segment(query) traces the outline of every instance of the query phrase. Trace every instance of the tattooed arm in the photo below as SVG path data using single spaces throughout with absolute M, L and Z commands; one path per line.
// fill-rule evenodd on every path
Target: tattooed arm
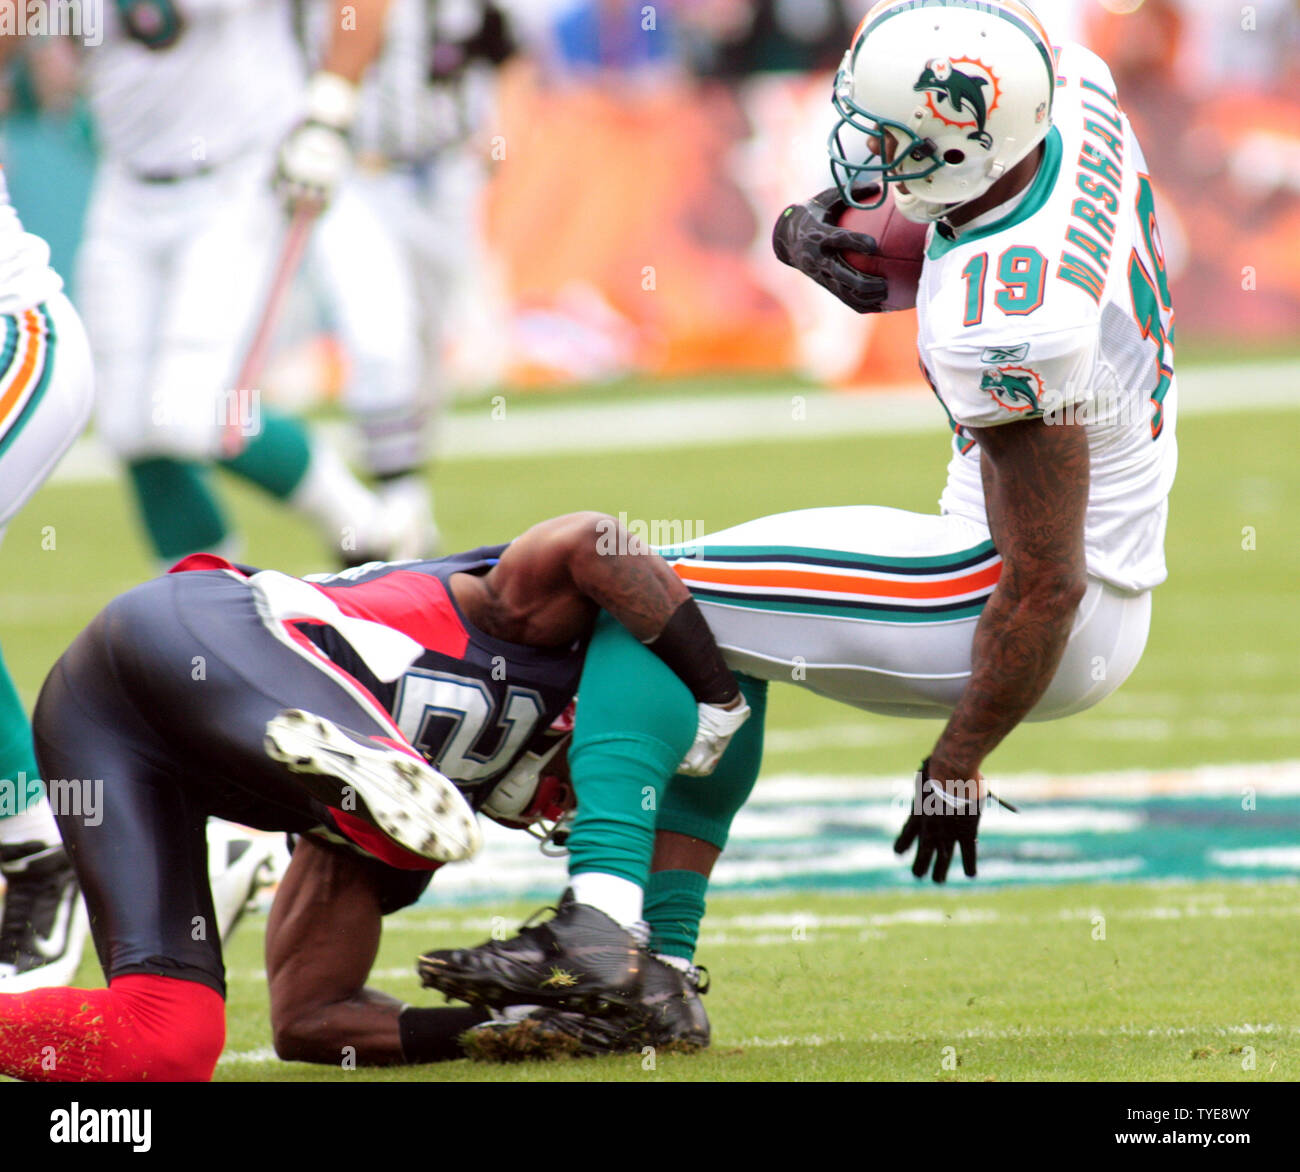
M 1003 562 L 1000 580 L 982 613 L 974 635 L 971 677 L 930 757 L 930 777 L 944 781 L 975 779 L 982 761 L 1037 703 L 1050 683 L 1059 664 L 1086 584 L 1083 532 L 1089 489 L 1089 451 L 1084 427 L 1047 424 L 1039 419 L 970 430 L 980 447 L 982 474 L 990 532 Z
M 597 513 L 574 513 L 538 523 L 508 545 L 495 568 L 480 578 L 457 574 L 453 579 L 456 596 L 475 624 L 492 636 L 527 645 L 563 647 L 588 631 L 598 608 L 605 608 L 643 642 L 658 634 L 679 605 L 691 597 L 686 588 L 663 560 L 613 518 Z
M 589 633 L 598 609 L 604 609 L 669 664 L 701 703 L 729 706 L 740 701 L 738 689 L 691 594 L 663 559 L 612 517 L 597 513 L 577 513 L 545 521 L 530 529 L 508 546 L 497 565 L 483 577 L 460 574 L 452 576 L 453 592 L 472 623 L 495 637 L 532 646 L 564 646 Z

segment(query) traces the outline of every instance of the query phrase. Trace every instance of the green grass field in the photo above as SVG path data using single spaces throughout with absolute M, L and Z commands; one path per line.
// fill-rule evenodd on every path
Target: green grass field
M 986 888 L 957 879 L 947 887 L 854 895 L 815 892 L 712 901 L 700 958 L 712 970 L 715 1046 L 699 1057 L 661 1055 L 648 1071 L 639 1056 L 538 1066 L 488 1067 L 461 1061 L 439 1067 L 371 1072 L 282 1064 L 270 1057 L 259 916 L 241 928 L 232 950 L 228 1053 L 217 1074 L 224 1079 L 847 1079 L 1292 1080 L 1300 1078 L 1295 941 L 1300 889 L 1292 882 Z M 1297 415 L 1281 412 L 1184 418 L 1178 427 L 1182 460 L 1167 544 L 1171 580 L 1156 593 L 1150 644 L 1134 676 L 1100 708 L 1055 725 L 1024 726 L 989 760 L 989 773 L 1042 770 L 1065 774 L 1300 759 L 1300 624 L 1293 618 L 1300 564 L 1300 483 L 1291 442 Z M 449 550 L 508 538 L 542 517 L 583 507 L 648 518 L 699 518 L 709 530 L 787 508 L 866 502 L 932 512 L 943 480 L 947 441 L 937 422 L 934 434 L 777 441 L 653 453 L 602 452 L 597 438 L 586 457 L 456 460 L 437 476 L 438 514 Z M 108 598 L 151 573 L 121 484 L 47 486 L 11 526 L 3 548 L 8 573 L 0 587 L 0 646 L 29 704 L 54 658 Z M 936 732 L 933 724 L 876 719 L 790 688 L 776 688 L 769 711 L 774 743 L 764 773 L 909 775 Z M 417 908 L 390 918 L 374 984 L 421 1003 L 411 966 L 418 950 L 484 938 L 491 915 L 525 916 L 531 907 Z M 246 560 L 298 572 L 327 568 L 315 539 L 295 519 L 232 485 L 229 496 L 246 538 Z M 1095 939 L 1094 915 L 1105 916 L 1105 940 Z
M 228 962 L 233 978 L 227 1052 L 217 1076 L 230 1079 L 535 1080 L 844 1080 L 1293 1081 L 1300 1077 L 1294 983 L 1296 917 L 1300 915 L 1300 887 L 1293 885 L 1073 886 L 987 893 L 950 882 L 950 889 L 893 895 L 735 898 L 712 901 L 700 949 L 716 986 L 706 998 L 716 1040 L 699 1055 L 629 1055 L 505 1066 L 463 1061 L 419 1068 L 346 1071 L 270 1059 L 259 933 L 242 927 Z M 534 909 L 518 906 L 447 911 L 411 910 L 390 918 L 377 966 L 383 989 L 417 1004 L 435 1003 L 414 977 L 414 957 L 426 948 L 487 938 L 493 914 L 522 915 Z

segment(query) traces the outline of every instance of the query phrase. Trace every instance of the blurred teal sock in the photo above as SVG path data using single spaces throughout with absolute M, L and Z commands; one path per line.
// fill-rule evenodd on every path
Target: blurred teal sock
M 708 878 L 696 872 L 687 870 L 666 870 L 652 873 L 647 886 L 643 914 L 651 929 L 650 948 L 658 952 L 692 961 L 697 945 L 700 925 L 705 913 Z
M 40 796 L 39 769 L 35 756 L 30 723 L 23 704 L 2 657 L 0 657 L 0 819 L 15 816 L 26 808 L 29 800 Z
M 303 479 L 311 459 L 311 442 L 306 428 L 300 421 L 275 411 L 263 410 L 259 429 L 239 455 L 220 461 L 220 465 L 283 501 L 290 498 Z
M 164 457 L 129 462 L 127 469 L 147 535 L 156 555 L 163 560 L 176 560 L 188 554 L 217 547 L 227 538 L 228 530 L 219 504 L 210 486 L 206 470 L 200 464 Z

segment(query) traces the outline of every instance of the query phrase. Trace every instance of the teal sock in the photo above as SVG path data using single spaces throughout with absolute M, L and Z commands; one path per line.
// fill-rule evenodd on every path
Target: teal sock
M 568 843 L 570 873 L 599 872 L 619 876 L 644 887 L 648 880 L 657 814 L 674 771 L 695 737 L 698 710 L 691 693 L 663 662 L 609 616 L 601 615 L 588 650 L 580 683 L 575 728 L 568 758 L 578 806 Z
M 263 410 L 259 429 L 239 455 L 221 461 L 222 466 L 281 500 L 287 500 L 302 481 L 310 462 L 311 444 L 306 428 L 298 420 L 274 411 Z
M 39 769 L 35 756 L 29 719 L 2 657 L 0 657 L 0 819 L 23 812 L 31 802 L 38 800 L 42 793 L 39 781 Z
M 657 952 L 693 961 L 702 919 L 705 913 L 708 879 L 699 873 L 687 870 L 668 870 L 651 873 L 647 887 L 643 914 L 651 929 L 650 947 Z
M 675 776 L 670 784 L 655 829 L 696 837 L 721 849 L 726 846 L 731 823 L 748 798 L 756 782 L 761 765 L 768 683 L 742 675 L 737 678 L 753 714 L 736 734 L 713 774 L 704 779 Z M 657 951 L 692 961 L 706 907 L 707 876 L 688 870 L 654 871 L 647 886 L 643 914 L 651 929 L 651 946 Z
M 131 462 L 127 467 L 143 522 L 152 547 L 159 558 L 173 560 L 200 550 L 211 549 L 221 544 L 228 532 L 219 504 L 209 485 L 205 470 L 196 463 L 161 457 Z

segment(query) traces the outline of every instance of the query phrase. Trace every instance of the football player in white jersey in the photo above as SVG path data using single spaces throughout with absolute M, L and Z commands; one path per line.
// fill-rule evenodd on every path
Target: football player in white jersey
M 0 175 L 0 534 L 41 485 L 85 426 L 91 410 L 93 390 L 89 347 L 78 316 L 62 291 L 62 280 L 49 265 L 49 249 L 43 240 L 24 231 Z M 69 982 L 79 962 L 88 926 L 78 888 L 41 783 L 28 716 L 5 666 L 0 658 L 0 871 L 6 883 L 0 933 L 0 992 L 13 992 Z M 20 555 L 10 550 L 11 571 Z
M 757 771 L 765 680 L 786 680 L 878 713 L 948 718 L 918 771 L 914 804 L 894 850 L 916 849 L 912 872 L 943 883 L 958 846 L 966 875 L 974 876 L 985 758 L 1023 720 L 1063 717 L 1093 705 L 1120 685 L 1138 663 L 1148 634 L 1152 590 L 1166 578 L 1162 544 L 1176 459 L 1173 318 L 1149 179 L 1106 64 L 1079 44 L 1054 49 L 1031 11 L 1017 0 L 882 0 L 862 20 L 835 83 L 831 160 L 838 187 L 783 213 L 773 234 L 776 253 L 862 312 L 880 308 L 887 282 L 848 267 L 840 253 L 875 245 L 837 224 L 846 206 L 873 207 L 890 198 L 908 219 L 931 224 L 918 296 L 921 362 L 954 432 L 949 476 L 937 516 L 873 507 L 815 510 L 762 519 L 663 553 L 691 587 L 755 714 L 706 784 L 654 777 L 655 761 L 671 756 L 664 701 L 651 705 L 638 649 L 595 637 L 586 659 L 570 760 L 578 811 L 567 843 L 572 886 L 554 922 L 475 948 L 432 952 L 420 960 L 425 984 L 486 1006 L 541 1005 L 510 1044 L 546 1033 L 593 1051 L 639 1044 L 657 1020 L 659 1040 L 708 1041 L 690 968 L 710 872 Z M 674 986 L 657 966 L 626 961 L 643 914 L 660 960 L 687 974 Z M 588 934 L 575 952 L 567 931 L 574 907 L 603 910 L 609 921 L 603 945 Z M 839 145 L 846 125 L 876 144 L 874 155 L 852 157 Z M 648 791 L 659 795 L 653 828 L 638 811 Z M 565 989 L 547 978 L 563 969 Z
M 285 0 L 144 0 L 106 7 L 104 43 L 86 52 L 88 94 L 102 154 L 79 264 L 79 294 L 94 349 L 99 385 L 97 420 L 102 439 L 125 461 L 154 553 L 169 564 L 183 554 L 227 545 L 229 528 L 207 478 L 216 462 L 313 519 L 329 543 L 351 561 L 378 553 L 406 557 L 396 542 L 412 518 L 397 518 L 355 480 L 337 457 L 297 422 L 262 405 L 256 389 L 233 386 L 280 242 L 284 218 L 270 186 L 278 157 L 280 191 L 291 202 L 325 202 L 348 165 L 347 131 L 356 108 L 356 83 L 379 48 L 387 0 L 335 3 L 329 44 L 320 71 L 306 81 Z
M 1163 549 L 1168 497 L 1176 466 L 1173 316 L 1150 181 L 1106 64 L 1080 44 L 1052 47 L 1033 13 L 1017 0 L 886 0 L 865 16 L 837 79 L 834 102 L 841 121 L 879 144 L 879 155 L 856 163 L 832 141 L 832 163 L 842 204 L 874 207 L 889 197 L 908 219 L 931 224 L 918 296 L 919 346 L 924 371 L 954 429 L 953 452 L 938 518 L 916 518 L 916 525 L 984 526 L 1002 561 L 1000 576 L 973 632 L 970 672 L 929 760 L 929 774 L 949 790 L 976 781 L 983 758 L 1070 672 L 1126 676 L 1140 657 L 1149 625 L 1150 591 L 1166 578 Z M 843 272 L 833 207 L 811 201 L 777 223 L 776 251 L 815 278 Z M 1113 623 L 1124 634 L 1102 664 L 1061 662 L 1066 640 L 1099 603 L 1115 599 Z M 824 236 L 818 259 L 798 245 L 804 231 Z

